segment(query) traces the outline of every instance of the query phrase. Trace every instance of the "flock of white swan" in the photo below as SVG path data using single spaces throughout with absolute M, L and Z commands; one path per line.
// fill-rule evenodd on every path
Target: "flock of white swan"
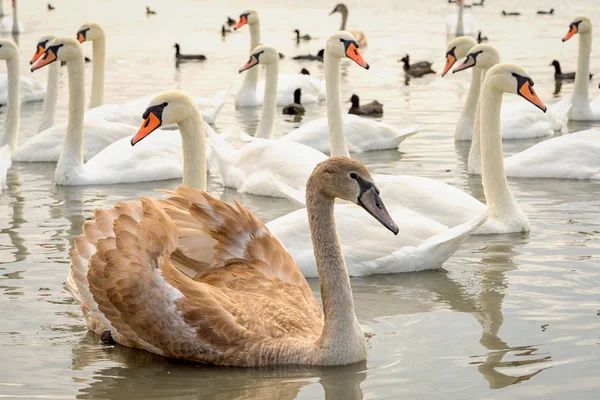
M 444 73 L 471 70 L 471 85 L 456 128 L 455 140 L 472 140 L 467 172 L 481 175 L 487 205 L 459 189 L 437 180 L 415 176 L 370 174 L 363 164 L 350 158 L 351 153 L 394 148 L 419 131 L 418 125 L 401 129 L 369 119 L 342 113 L 340 67 L 342 59 L 350 59 L 359 67 L 369 69 L 358 48 L 367 41 L 363 31 L 337 31 L 326 40 L 324 52 L 324 81 L 305 75 L 278 74 L 279 54 L 273 47 L 260 44 L 259 13 L 250 9 L 241 14 L 235 28 L 250 30 L 250 60 L 239 70 L 246 75 L 234 101 L 237 106 L 263 106 L 259 124 L 253 137 L 240 132 L 215 133 L 212 126 L 228 95 L 228 88 L 211 99 L 194 98 L 180 92 L 166 92 L 120 104 L 104 104 L 105 36 L 101 25 L 84 23 L 74 37 L 42 36 L 31 61 L 33 70 L 50 68 L 46 89 L 19 75 L 19 49 L 12 41 L 0 38 L 0 58 L 7 62 L 6 93 L 6 123 L 0 146 L 0 181 L 2 185 L 11 162 L 56 162 L 54 180 L 57 185 L 114 184 L 182 178 L 183 185 L 163 197 L 119 202 L 109 209 L 97 209 L 73 244 L 67 286 L 83 311 L 87 326 L 106 340 L 165 356 L 212 364 L 247 367 L 286 364 L 339 365 L 363 361 L 367 355 L 366 339 L 356 318 L 349 276 L 415 271 L 436 268 L 446 261 L 470 235 L 527 232 L 531 225 L 511 192 L 507 176 L 543 178 L 600 179 L 600 131 L 588 130 L 550 138 L 506 159 L 502 155 L 502 139 L 550 136 L 561 130 L 566 120 L 600 120 L 600 101 L 587 98 L 592 29 L 591 19 L 579 15 L 571 23 L 563 42 L 577 35 L 580 43 L 574 94 L 548 109 L 534 91 L 534 81 L 521 66 L 500 63 L 498 50 L 462 35 L 448 43 Z M 205 193 L 208 173 L 219 175 L 224 185 L 245 193 L 289 198 L 299 209 L 264 225 L 237 201 L 232 206 Z M 296 89 L 301 87 L 305 102 L 326 102 L 327 117 L 303 125 L 279 139 L 273 139 L 276 106 L 291 103 Z M 38 134 L 18 146 L 20 103 L 44 97 L 44 105 Z M 68 67 L 69 105 L 67 124 L 55 124 L 60 62 Z M 93 82 L 88 112 L 86 106 L 83 42 L 93 42 Z M 323 308 L 318 304 L 305 278 L 320 278 Z M 524 101 L 502 105 L 504 92 L 521 96 Z M 342 3 L 333 10 L 342 12 L 344 29 L 349 12 Z M 259 82 L 258 64 L 266 66 L 265 80 Z M 230 138 L 243 139 L 244 145 L 236 149 Z

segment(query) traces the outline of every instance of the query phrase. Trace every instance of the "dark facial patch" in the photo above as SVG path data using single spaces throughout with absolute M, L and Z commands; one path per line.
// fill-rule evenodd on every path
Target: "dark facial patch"
M 446 55 L 447 56 L 451 55 L 452 56 L 456 59 L 458 58 L 455 55 L 456 46 L 455 46 L 447 52 Z
M 569 30 L 572 30 L 574 26 L 579 32 L 579 26 L 582 21 L 583 20 L 578 20 L 580 21 L 575 21 L 570 24 L 569 25 Z
M 511 74 L 516 78 L 517 82 L 517 92 L 522 96 L 519 91 L 519 90 L 525 83 L 529 83 L 530 87 L 534 87 L 534 83 L 531 78 L 522 76 L 514 72 Z
M 345 51 L 346 53 L 348 49 L 351 44 L 353 44 L 357 47 L 355 48 L 359 48 L 359 46 L 357 42 L 353 40 L 348 40 L 341 38 L 340 37 L 340 41 L 344 44 L 345 47 Z
M 475 64 L 476 66 L 477 60 L 478 55 L 482 53 L 484 51 L 479 51 L 477 52 L 469 53 L 467 56 L 467 58 L 472 58 L 474 66 Z
M 48 44 L 48 40 L 49 41 L 47 38 L 46 40 L 38 43 L 38 46 L 40 46 L 45 49 L 47 44 Z
M 151 112 L 152 113 L 162 122 L 162 115 L 164 108 L 169 104 L 166 102 L 160 104 L 152 106 L 147 108 L 142 117 L 145 121 L 149 116 Z
M 87 39 L 86 34 L 87 36 L 87 32 L 91 29 L 89 28 L 84 28 L 86 29 L 81 29 L 81 30 L 77 32 L 77 36 L 82 35 L 85 41 Z

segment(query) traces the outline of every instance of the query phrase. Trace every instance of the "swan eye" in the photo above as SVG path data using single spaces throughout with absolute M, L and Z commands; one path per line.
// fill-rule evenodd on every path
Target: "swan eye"
M 357 180 L 358 178 L 357 174 L 353 172 L 349 174 L 352 179 Z

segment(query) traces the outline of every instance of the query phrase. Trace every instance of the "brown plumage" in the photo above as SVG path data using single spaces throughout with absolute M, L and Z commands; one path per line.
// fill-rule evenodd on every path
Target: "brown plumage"
M 307 186 L 307 199 L 311 224 L 315 237 L 315 254 L 321 278 L 325 318 L 304 277 L 282 245 L 254 215 L 238 203 L 230 205 L 189 187 L 182 186 L 162 201 L 141 197 L 141 202 L 122 202 L 107 210 L 96 210 L 93 220 L 85 223 L 84 234 L 76 238 L 71 255 L 71 268 L 67 284 L 83 311 L 89 328 L 105 337 L 109 335 L 120 345 L 146 350 L 155 354 L 205 363 L 245 367 L 282 364 L 338 365 L 361 361 L 367 356 L 364 338 L 355 316 L 349 280 L 339 248 L 333 220 L 333 205 L 336 196 L 358 203 L 390 229 L 397 233 L 397 228 L 387 213 L 365 167 L 359 162 L 341 157 L 333 157 L 316 166 Z
M 405 73 L 413 77 L 420 77 L 427 74 L 435 74 L 435 71 L 431 69 L 432 63 L 426 61 L 418 62 L 410 65 L 410 59 L 408 54 L 400 60 L 403 64 L 403 69 Z
M 350 114 L 360 115 L 364 115 L 379 116 L 383 114 L 383 104 L 382 104 L 375 100 L 368 104 L 360 105 L 360 99 L 358 95 L 354 94 L 350 98 L 352 105 L 348 112 Z
M 288 115 L 299 115 L 305 113 L 305 109 L 301 102 L 301 89 L 299 88 L 294 91 L 294 103 L 284 106 L 281 113 Z

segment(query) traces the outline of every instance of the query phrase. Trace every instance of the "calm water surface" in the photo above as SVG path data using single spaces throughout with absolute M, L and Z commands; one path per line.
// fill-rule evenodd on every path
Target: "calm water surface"
M 81 313 L 63 286 L 69 263 L 70 246 L 95 208 L 153 193 L 155 188 L 175 188 L 179 181 L 96 187 L 55 187 L 52 182 L 54 164 L 15 163 L 9 173 L 8 187 L 0 197 L 0 398 L 143 398 L 272 399 L 315 398 L 342 399 L 453 398 L 502 399 L 525 398 L 596 398 L 600 390 L 600 250 L 599 184 L 590 182 L 511 179 L 511 188 L 531 222 L 531 234 L 471 238 L 440 270 L 352 279 L 358 317 L 365 331 L 370 332 L 369 357 L 366 363 L 339 368 L 284 368 L 248 370 L 191 365 L 116 346 L 106 346 L 86 330 Z M 291 31 L 297 28 L 324 39 L 339 26 L 339 16 L 327 17 L 335 2 L 306 0 L 299 3 L 267 1 L 130 0 L 53 0 L 56 10 L 50 13 L 42 1 L 21 2 L 20 15 L 27 31 L 20 35 L 22 74 L 28 74 L 28 62 L 38 38 L 45 33 L 73 36 L 83 21 L 101 22 L 108 35 L 106 103 L 116 103 L 175 87 L 205 98 L 230 85 L 234 85 L 216 125 L 218 132 L 231 128 L 254 132 L 260 110 L 234 110 L 233 97 L 242 77 L 236 73 L 248 58 L 249 35 L 247 27 L 223 40 L 218 31 L 223 20 L 253 6 L 261 13 L 262 41 L 274 45 L 287 56 L 281 63 L 282 72 L 296 72 L 306 66 L 313 75 L 323 77 L 322 65 L 292 61 L 293 54 L 316 53 L 324 45 L 322 40 L 296 46 Z M 415 61 L 428 59 L 439 72 L 443 67 L 446 42 L 445 17 L 456 9 L 444 0 L 385 0 L 377 1 L 350 1 L 350 26 L 365 30 L 370 46 L 362 52 L 372 67 L 368 72 L 348 63 L 343 68 L 343 99 L 356 92 L 365 101 L 376 99 L 385 104 L 384 121 L 400 126 L 423 122 L 422 132 L 402 144 L 401 151 L 375 152 L 357 156 L 373 170 L 428 176 L 448 182 L 484 200 L 480 179 L 465 174 L 468 144 L 454 144 L 453 131 L 468 85 L 470 75 L 430 76 L 406 83 L 398 59 L 408 52 Z M 472 9 L 479 26 L 508 61 L 521 64 L 532 74 L 540 97 L 552 103 L 555 91 L 552 68 L 546 66 L 556 57 L 568 71 L 576 67 L 577 41 L 560 43 L 573 16 L 583 12 L 600 22 L 600 12 L 594 0 L 563 2 L 535 0 L 531 2 L 490 0 L 484 9 Z M 208 191 L 228 201 L 234 195 L 266 222 L 293 210 L 286 200 L 242 195 L 225 190 L 213 176 Z M 20 140 L 36 132 L 42 103 L 23 105 Z M 176 40 L 185 52 L 203 52 L 209 59 L 203 64 L 174 66 L 172 46 Z M 302 123 L 279 115 L 276 125 L 277 133 L 283 135 Z M 65 69 L 61 81 L 60 119 L 65 121 L 68 100 Z M 504 142 L 506 155 L 530 147 L 534 141 Z M 306 121 L 325 116 L 323 104 L 307 106 Z M 522 17 L 502 20 L 501 9 L 520 9 Z M 556 7 L 554 17 L 537 17 L 536 9 Z M 592 57 L 592 72 L 600 74 L 597 46 Z M 149 3 L 159 14 L 146 19 L 143 8 Z M 595 126 L 569 123 L 568 132 Z M 596 78 L 590 85 L 591 95 L 599 95 Z M 559 97 L 572 91 L 572 84 L 565 84 Z M 45 80 L 45 69 L 34 73 L 36 79 Z M 84 44 L 85 53 L 91 56 L 91 44 Z M 318 281 L 310 282 L 318 297 Z

